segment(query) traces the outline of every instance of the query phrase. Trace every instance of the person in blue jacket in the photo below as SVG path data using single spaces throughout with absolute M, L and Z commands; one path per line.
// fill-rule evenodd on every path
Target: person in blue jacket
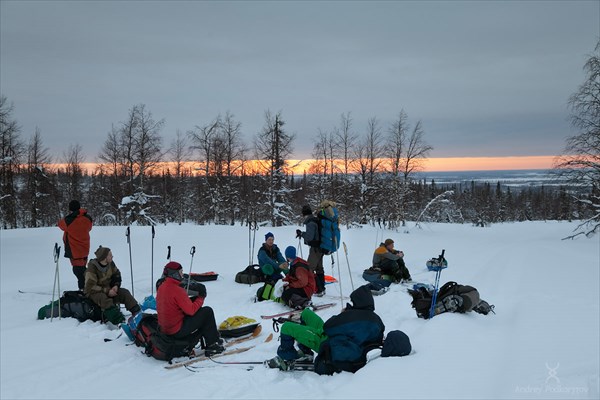
M 276 244 L 274 244 L 274 237 L 273 233 L 269 232 L 265 236 L 265 241 L 258 252 L 258 262 L 261 269 L 266 278 L 266 281 L 273 284 L 282 278 L 281 272 L 287 273 L 289 267 L 287 262 Z

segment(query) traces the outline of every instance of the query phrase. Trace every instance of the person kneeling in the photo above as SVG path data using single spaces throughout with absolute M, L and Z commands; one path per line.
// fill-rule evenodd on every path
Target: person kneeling
M 316 291 L 317 287 L 315 279 L 315 274 L 311 271 L 307 262 L 301 258 L 296 256 L 296 249 L 292 246 L 288 246 L 285 251 L 285 255 L 290 267 L 289 273 L 282 279 L 286 283 L 283 291 L 281 295 L 282 302 L 293 308 L 303 309 L 310 305 L 312 296 Z
M 158 324 L 162 333 L 176 339 L 189 340 L 194 347 L 202 338 L 205 348 L 205 355 L 208 356 L 224 352 L 223 342 L 220 337 L 212 308 L 203 306 L 207 291 L 202 292 L 193 300 L 189 298 L 185 289 L 179 285 L 183 277 L 183 270 L 181 264 L 171 261 L 164 268 L 165 281 L 160 286 L 157 291 L 157 302 Z

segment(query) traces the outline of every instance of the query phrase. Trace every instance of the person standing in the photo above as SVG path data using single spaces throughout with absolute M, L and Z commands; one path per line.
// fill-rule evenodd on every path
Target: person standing
M 311 271 L 315 274 L 315 279 L 317 287 L 315 296 L 320 297 L 325 294 L 325 275 L 323 267 L 323 258 L 324 254 L 320 247 L 320 223 L 318 218 L 313 213 L 309 205 L 304 205 L 302 209 L 302 214 L 305 218 L 304 223 L 306 227 L 306 231 L 296 230 L 296 238 L 304 238 L 304 244 L 309 245 L 309 255 L 307 260 Z
M 69 214 L 58 222 L 58 227 L 64 232 L 63 236 L 64 248 L 64 257 L 69 258 L 71 263 L 73 272 L 77 279 L 79 290 L 83 291 L 85 284 L 86 264 L 87 266 L 90 244 L 90 232 L 92 228 L 93 222 L 92 218 L 87 214 L 87 210 L 82 208 L 78 200 L 72 200 L 69 204 Z
M 165 280 L 157 290 L 157 303 L 158 323 L 161 332 L 173 338 L 187 340 L 193 347 L 202 339 L 204 340 L 206 356 L 217 354 L 224 351 L 223 341 L 220 337 L 212 308 L 203 306 L 206 295 L 206 289 L 202 292 L 192 300 L 188 296 L 186 291 L 180 284 L 183 278 L 183 270 L 181 264 L 171 261 L 164 267 Z

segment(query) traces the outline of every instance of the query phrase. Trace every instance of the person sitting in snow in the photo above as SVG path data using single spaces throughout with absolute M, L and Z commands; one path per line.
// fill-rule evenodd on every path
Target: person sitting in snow
M 350 296 L 352 304 L 347 304 L 345 309 L 339 314 L 328 319 L 325 323 L 315 312 L 308 308 L 303 311 L 300 318 L 302 323 L 286 322 L 281 326 L 280 345 L 277 350 L 277 356 L 266 363 L 272 368 L 289 369 L 292 364 L 299 360 L 305 361 L 312 360 L 314 350 L 318 354 L 314 361 L 314 369 L 316 373 L 329 375 L 342 371 L 355 372 L 366 364 L 366 353 L 369 349 L 382 346 L 385 327 L 380 317 L 375 313 L 374 300 L 368 285 L 364 285 L 352 292 Z M 294 347 L 297 340 L 299 351 Z
M 411 278 L 410 273 L 403 260 L 404 254 L 403 252 L 394 249 L 394 241 L 389 238 L 379 245 L 379 247 L 374 252 L 372 261 L 373 267 L 380 270 L 382 274 L 391 276 L 394 282 L 398 283 L 402 281 L 411 282 Z
M 278 247 L 274 242 L 274 237 L 273 233 L 269 232 L 265 236 L 265 241 L 258 252 L 258 262 L 262 272 L 265 276 L 265 281 L 273 285 L 275 283 L 282 277 L 281 272 L 287 272 L 288 268 L 288 263 L 287 263 Z
M 285 251 L 285 256 L 290 266 L 289 273 L 282 279 L 285 283 L 281 298 L 282 302 L 293 308 L 304 308 L 310 304 L 311 298 L 316 290 L 315 274 L 310 271 L 308 263 L 303 259 L 296 256 L 296 249 L 292 246 L 288 246 Z
M 183 270 L 181 264 L 171 261 L 164 267 L 163 273 L 166 278 L 157 290 L 156 303 L 158 318 L 158 323 L 161 332 L 174 338 L 187 340 L 194 346 L 202 339 L 205 346 L 205 355 L 207 356 L 220 353 L 224 351 L 223 341 L 220 337 L 212 308 L 203 305 L 206 295 L 206 289 L 193 299 L 189 298 L 185 289 L 179 285 L 183 278 Z
M 124 321 L 124 317 L 120 311 L 119 304 L 123 303 L 128 311 L 134 315 L 138 313 L 141 309 L 139 304 L 127 289 L 121 287 L 122 280 L 120 271 L 113 261 L 113 255 L 110 248 L 100 246 L 95 252 L 96 258 L 89 261 L 85 276 L 84 294 L 102 309 L 103 315 L 103 319 L 112 323 L 117 324 Z

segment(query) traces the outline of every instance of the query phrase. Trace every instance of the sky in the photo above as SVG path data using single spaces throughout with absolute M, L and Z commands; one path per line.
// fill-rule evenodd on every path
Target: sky
M 354 133 L 363 136 L 369 119 L 376 117 L 384 134 L 403 109 L 411 126 L 421 121 L 427 143 L 433 147 L 430 158 L 506 158 L 557 155 L 563 151 L 566 138 L 577 133 L 569 124 L 568 98 L 584 80 L 583 65 L 600 37 L 600 1 L 366 1 L 263 1 L 0 1 L 0 92 L 14 104 L 13 117 L 21 124 L 23 137 L 29 139 L 37 127 L 57 162 L 70 145 L 81 144 L 86 160 L 94 163 L 112 125 L 118 126 L 134 105 L 144 103 L 155 119 L 166 119 L 161 133 L 165 150 L 179 131 L 184 133 L 230 111 L 240 123 L 247 144 L 263 128 L 265 111 L 281 112 L 287 131 L 296 135 L 293 159 L 310 158 L 317 133 L 338 127 L 342 113 L 351 113 Z

